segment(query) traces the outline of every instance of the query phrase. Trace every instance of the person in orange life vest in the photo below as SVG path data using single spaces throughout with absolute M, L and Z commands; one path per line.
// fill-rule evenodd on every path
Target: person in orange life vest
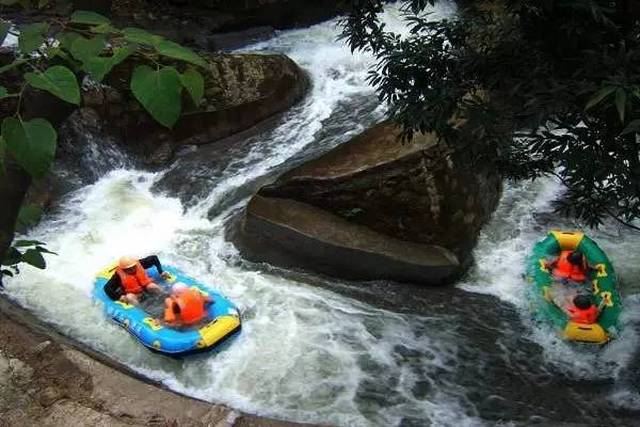
M 558 279 L 564 282 L 568 282 L 569 281 L 579 283 L 587 281 L 588 277 L 588 273 L 592 270 L 587 263 L 585 256 L 581 252 L 565 250 L 566 251 L 561 251 L 559 257 L 552 261 L 545 264 L 546 267 L 551 270 L 553 276 Z
M 179 283 L 173 286 L 171 297 L 165 298 L 165 306 L 164 321 L 171 326 L 188 326 L 197 323 L 207 316 L 206 305 L 212 302 L 211 298 L 204 295 L 196 289 L 191 289 L 181 283 Z
M 606 302 L 603 300 L 599 306 L 594 305 L 592 295 L 579 294 L 573 300 L 573 305 L 566 308 L 566 312 L 570 320 L 576 323 L 583 324 L 592 324 L 596 322 L 601 312 L 605 306 Z
M 162 292 L 162 288 L 154 282 L 146 273 L 146 269 L 155 266 L 163 278 L 169 277 L 168 273 L 164 272 L 157 256 L 153 255 L 139 260 L 132 257 L 125 256 L 120 258 L 116 270 L 114 274 L 105 286 L 105 291 L 111 299 L 120 301 L 135 305 L 139 305 L 139 300 L 144 291 Z

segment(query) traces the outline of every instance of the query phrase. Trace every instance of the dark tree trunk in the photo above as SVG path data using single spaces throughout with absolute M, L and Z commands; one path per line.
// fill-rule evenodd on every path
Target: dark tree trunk
M 27 172 L 9 159 L 6 160 L 4 173 L 0 173 L 0 254 L 3 259 L 13 239 L 16 221 L 19 212 L 23 201 L 31 182 L 31 179 Z

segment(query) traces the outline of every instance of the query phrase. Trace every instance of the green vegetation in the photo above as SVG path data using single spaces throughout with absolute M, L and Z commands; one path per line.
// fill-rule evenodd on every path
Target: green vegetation
M 407 136 L 416 131 L 437 131 L 451 147 L 451 155 L 474 166 L 485 165 L 512 179 L 533 179 L 545 175 L 557 175 L 568 189 L 558 203 L 559 211 L 585 221 L 588 225 L 598 226 L 607 214 L 630 226 L 640 218 L 640 60 L 640 10 L 635 2 L 602 0 L 492 1 L 460 2 L 459 15 L 437 21 L 423 13 L 434 0 L 406 0 L 402 2 L 410 26 L 410 34 L 404 38 L 387 30 L 378 16 L 387 0 L 356 2 L 351 14 L 343 20 L 343 36 L 353 49 L 373 52 L 378 60 L 369 77 L 379 96 L 390 105 L 390 113 L 404 128 Z
M 16 109 L 12 116 L 2 118 L 0 140 L 0 178 L 3 174 L 7 158 L 16 163 L 34 179 L 40 179 L 47 173 L 55 157 L 57 138 L 56 129 L 45 118 L 22 118 L 21 111 L 23 95 L 30 88 L 46 91 L 65 102 L 77 106 L 81 104 L 80 82 L 87 77 L 96 83 L 102 82 L 116 66 L 128 58 L 136 64 L 130 77 L 130 88 L 134 96 L 156 121 L 169 128 L 175 125 L 181 114 L 183 89 L 197 107 L 202 100 L 204 92 L 204 80 L 197 68 L 207 68 L 207 62 L 201 57 L 185 47 L 137 28 L 117 29 L 106 17 L 90 11 L 75 11 L 66 19 L 52 19 L 47 22 L 29 24 L 13 29 L 10 23 L 0 19 L 0 45 L 9 33 L 18 36 L 18 50 L 14 61 L 0 68 L 0 78 L 8 87 L 0 86 L 0 102 L 12 102 Z M 42 253 L 50 253 L 40 241 L 16 241 L 4 254 L 2 265 L 9 268 L 0 268 L 0 277 L 18 272 L 18 264 L 24 262 L 38 268 L 46 267 Z M 15 5 L 43 7 L 49 2 L 41 1 L 34 4 L 27 0 L 0 0 L 0 6 Z M 21 217 L 33 215 L 28 207 L 17 220 L 25 222 Z M 4 73 L 12 73 L 10 79 L 2 79 Z

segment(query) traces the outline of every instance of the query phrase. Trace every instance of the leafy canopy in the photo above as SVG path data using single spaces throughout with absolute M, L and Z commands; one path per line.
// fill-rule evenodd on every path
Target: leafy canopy
M 86 77 L 101 83 L 116 66 L 132 56 L 136 64 L 130 79 L 130 88 L 135 98 L 157 122 L 169 128 L 175 125 L 181 115 L 183 91 L 197 107 L 201 102 L 204 95 L 204 79 L 199 70 L 209 66 L 203 58 L 191 50 L 171 41 L 137 28 L 116 29 L 108 18 L 91 11 L 74 11 L 68 19 L 22 25 L 15 31 L 10 23 L 0 19 L 0 43 L 9 33 L 18 36 L 18 50 L 14 61 L 0 68 L 0 75 L 12 71 L 9 88 L 0 85 L 0 102 L 12 102 L 17 98 L 15 114 L 0 120 L 0 179 L 4 179 L 4 165 L 8 157 L 35 179 L 43 178 L 53 162 L 56 150 L 57 134 L 53 126 L 43 118 L 24 119 L 21 115 L 22 96 L 28 87 L 45 91 L 70 104 L 81 105 L 80 81 Z M 0 277 L 18 272 L 17 264 L 24 262 L 40 268 L 46 267 L 42 254 L 48 252 L 41 242 L 21 242 L 15 243 L 2 258 L 5 268 L 0 269 Z M 19 4 L 24 7 L 34 7 L 33 2 L 26 0 L 0 0 L 0 6 Z M 38 6 L 43 7 L 48 2 L 40 0 Z M 14 73 L 20 77 L 20 81 L 14 81 Z
M 436 21 L 425 12 L 433 0 L 406 0 L 401 2 L 410 32 L 406 38 L 387 31 L 379 15 L 387 1 L 371 0 L 355 3 L 352 12 L 343 21 L 343 37 L 353 49 L 373 52 L 378 60 L 368 76 L 381 99 L 389 103 L 391 115 L 404 127 L 407 136 L 416 131 L 437 131 L 452 148 L 451 155 L 474 166 L 483 165 L 493 168 L 507 178 L 532 179 L 544 175 L 557 175 L 568 188 L 559 204 L 559 211 L 578 217 L 593 226 L 600 224 L 604 216 L 609 215 L 630 226 L 640 217 L 640 162 L 638 136 L 640 129 L 640 9 L 633 2 L 602 0 L 548 0 L 543 2 L 498 0 L 463 3 L 456 16 Z

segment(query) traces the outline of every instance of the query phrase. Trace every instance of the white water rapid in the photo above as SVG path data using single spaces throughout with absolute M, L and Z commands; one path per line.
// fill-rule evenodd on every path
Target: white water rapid
M 640 395 L 622 377 L 631 370 L 638 341 L 640 293 L 639 235 L 609 225 L 593 236 L 609 253 L 623 281 L 628 312 L 624 336 L 601 353 L 585 355 L 547 335 L 529 321 L 521 274 L 524 260 L 533 243 L 550 228 L 575 225 L 556 221 L 549 204 L 561 188 L 549 180 L 507 186 L 497 213 L 483 232 L 476 253 L 477 267 L 454 289 L 423 292 L 429 304 L 420 312 L 371 305 L 334 290 L 330 281 L 319 277 L 320 288 L 298 276 L 245 263 L 224 236 L 225 223 L 247 202 L 248 187 L 292 166 L 286 161 L 322 152 L 348 139 L 384 116 L 383 110 L 365 79 L 372 57 L 354 54 L 338 42 L 335 20 L 305 29 L 283 32 L 273 39 L 249 48 L 254 51 L 277 51 L 289 55 L 309 73 L 314 84 L 307 98 L 283 117 L 274 128 L 240 147 L 230 160 L 209 173 L 213 177 L 204 195 L 188 203 L 151 189 L 167 172 L 149 173 L 125 168 L 111 171 L 65 200 L 61 209 L 29 233 L 28 237 L 44 241 L 59 256 L 48 256 L 46 271 L 25 267 L 17 278 L 6 282 L 7 295 L 73 337 L 179 392 L 250 412 L 287 419 L 350 426 L 436 425 L 441 426 L 489 425 L 510 420 L 525 422 L 564 419 L 561 411 L 569 409 L 575 422 L 589 422 L 609 416 L 611 424 L 625 416 L 612 410 L 640 411 Z M 164 263 L 176 265 L 220 290 L 241 308 L 244 318 L 242 333 L 220 352 L 175 361 L 145 350 L 125 331 L 109 322 L 91 298 L 94 273 L 124 252 L 140 256 L 157 253 Z M 399 12 L 393 8 L 385 17 L 392 29 L 406 31 Z M 436 7 L 434 18 L 453 12 L 446 2 Z

